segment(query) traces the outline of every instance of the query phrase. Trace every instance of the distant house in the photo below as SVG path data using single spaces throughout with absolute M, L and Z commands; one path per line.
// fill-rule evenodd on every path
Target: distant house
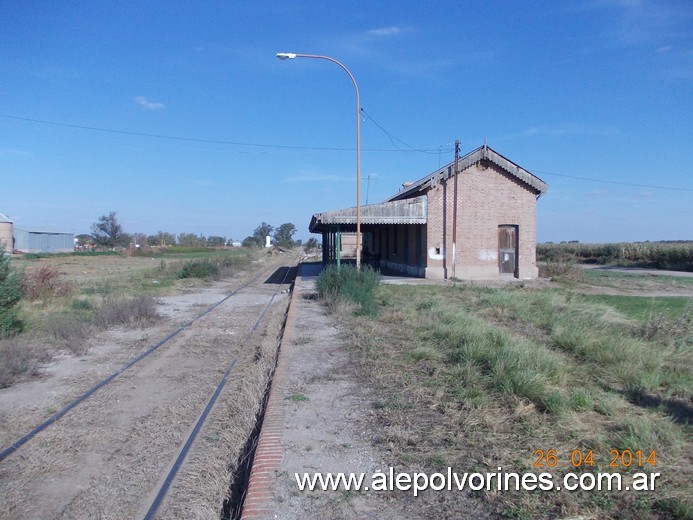
M 383 203 L 361 206 L 362 258 L 382 267 L 421 277 L 436 278 L 479 279 L 510 278 L 529 279 L 537 277 L 536 254 L 536 201 L 548 188 L 547 183 L 485 145 L 415 182 L 404 183 L 402 189 Z M 344 242 L 344 234 L 354 234 L 356 227 L 356 208 L 313 214 L 309 228 L 311 232 L 323 234 L 323 262 L 328 263 L 334 261 Z

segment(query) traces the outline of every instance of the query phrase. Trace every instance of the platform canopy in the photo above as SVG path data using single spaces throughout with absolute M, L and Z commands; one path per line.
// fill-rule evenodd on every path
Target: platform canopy
M 426 224 L 427 220 L 426 201 L 426 196 L 420 196 L 414 198 L 361 206 L 361 225 L 363 229 L 373 225 L 402 224 Z M 310 232 L 317 233 L 332 231 L 339 226 L 341 231 L 350 232 L 356 232 L 356 207 L 352 207 L 333 211 L 313 214 L 309 228 Z

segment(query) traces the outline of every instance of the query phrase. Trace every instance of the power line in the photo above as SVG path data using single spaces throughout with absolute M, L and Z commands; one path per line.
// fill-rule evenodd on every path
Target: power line
M 71 128 L 108 133 L 173 140 L 202 143 L 222 144 L 238 146 L 244 146 L 268 148 L 293 149 L 310 150 L 342 151 L 351 151 L 354 149 L 344 148 L 316 147 L 262 144 L 210 139 L 206 139 L 177 136 L 149 133 L 121 130 L 59 122 L 15 116 L 0 114 L 0 117 L 39 124 Z
M 414 147 L 403 141 L 390 133 L 384 128 L 367 113 L 364 108 L 360 107 L 360 112 L 387 136 L 390 141 L 399 151 L 408 152 L 419 152 L 433 155 L 437 155 L 441 153 L 442 149 L 434 150 L 428 150 Z M 403 149 L 396 144 L 395 140 L 408 148 L 408 150 Z M 448 152 L 452 152 L 452 148 L 444 151 Z
M 693 188 L 672 187 L 644 184 L 624 182 L 620 181 L 612 181 L 608 180 L 591 178 L 576 176 L 555 173 L 537 170 L 532 170 L 532 172 L 541 174 L 574 179 L 579 180 L 594 182 L 628 186 L 670 190 L 685 191 L 693 191 Z
M 267 144 L 196 138 L 130 131 L 52 121 L 1 114 L 1 118 L 46 125 L 117 134 L 180 141 L 264 148 L 318 151 L 341 151 L 352 152 L 355 148 L 320 147 Z M 372 152 L 399 152 L 410 153 L 415 152 L 438 155 L 444 152 L 453 151 L 448 149 L 429 150 L 413 147 L 388 132 L 361 108 L 361 113 L 366 117 L 388 136 L 395 149 L 387 149 L 365 148 L 361 151 Z M 535 173 L 592 182 L 647 188 L 680 191 L 693 192 L 693 188 L 676 187 L 614 181 L 555 173 L 537 170 L 531 170 Z M 398 141 L 410 149 L 399 148 L 394 141 Z
M 260 143 L 253 143 L 211 139 L 207 139 L 178 136 L 150 133 L 131 131 L 75 124 L 1 114 L 1 118 L 11 119 L 25 122 L 99 132 L 142 137 L 191 142 L 213 144 L 217 144 L 275 149 L 284 149 L 318 151 L 339 151 L 352 152 L 355 148 L 325 147 L 284 145 Z M 400 152 L 421 151 L 415 150 L 363 148 L 362 151 L 369 152 Z

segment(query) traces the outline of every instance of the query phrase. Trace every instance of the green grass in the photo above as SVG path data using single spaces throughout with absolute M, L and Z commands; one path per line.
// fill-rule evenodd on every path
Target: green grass
M 610 449 L 657 450 L 667 468 L 667 491 L 640 495 L 580 493 L 501 494 L 488 498 L 487 509 L 498 516 L 513 510 L 528 518 L 553 518 L 560 509 L 562 517 L 575 517 L 588 510 L 596 517 L 611 517 L 616 510 L 621 518 L 640 518 L 645 510 L 654 518 L 670 518 L 669 511 L 690 511 L 688 498 L 657 505 L 672 496 L 691 497 L 691 471 L 684 455 L 693 449 L 685 415 L 672 415 L 693 397 L 693 328 L 680 299 L 603 299 L 552 289 L 491 289 L 461 286 L 406 286 L 384 285 L 375 289 L 376 315 L 370 320 L 351 319 L 347 327 L 359 368 L 378 397 L 373 410 L 379 439 L 397 458 L 392 462 L 404 468 L 433 467 L 431 461 L 441 460 L 461 471 L 475 471 L 482 460 L 483 467 L 501 466 L 507 471 L 532 469 L 534 449 L 554 449 L 566 460 L 573 449 L 593 450 L 599 468 L 608 468 Z M 465 510 L 437 510 L 435 502 L 425 504 L 431 516 L 464 517 Z M 558 478 L 571 468 L 561 467 L 550 471 Z
M 77 257 L 110 256 L 119 256 L 123 254 L 115 251 L 73 251 L 75 252 L 55 253 L 27 253 L 22 255 L 22 258 L 29 260 L 40 259 L 53 258 L 68 257 L 72 256 Z
M 204 260 L 191 260 L 184 265 L 180 271 L 179 278 L 214 278 L 218 276 L 219 272 L 219 267 L 214 263 L 206 259 Z
M 372 316 L 378 311 L 375 299 L 375 291 L 379 284 L 380 278 L 379 274 L 368 266 L 363 266 L 359 272 L 354 266 L 344 265 L 340 267 L 330 265 L 324 269 L 317 278 L 316 285 L 319 295 L 333 306 L 344 300 L 351 302 L 357 306 L 356 314 Z
M 607 305 L 615 309 L 625 315 L 636 320 L 644 321 L 654 314 L 660 314 L 672 319 L 676 319 L 680 317 L 686 307 L 692 299 L 687 297 L 651 297 L 629 296 L 595 295 L 584 295 L 581 298 L 588 302 L 592 302 Z
M 171 246 L 166 248 L 156 249 L 147 249 L 136 252 L 134 256 L 153 258 L 180 259 L 194 259 L 218 257 L 238 257 L 247 256 L 252 254 L 249 250 L 237 248 L 231 249 L 221 249 L 202 247 Z
M 607 281 L 611 278 L 619 280 L 634 281 L 653 281 L 678 285 L 693 285 L 693 276 L 680 276 L 661 274 L 651 274 L 635 271 L 629 272 L 617 271 L 606 269 L 583 269 L 585 276 L 591 281 Z

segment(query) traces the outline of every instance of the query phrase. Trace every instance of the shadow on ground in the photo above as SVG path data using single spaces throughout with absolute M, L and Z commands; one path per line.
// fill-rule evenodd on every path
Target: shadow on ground
M 264 283 L 267 284 L 279 284 L 286 283 L 291 281 L 295 278 L 297 269 L 293 267 L 284 266 L 279 268 L 266 279 Z

